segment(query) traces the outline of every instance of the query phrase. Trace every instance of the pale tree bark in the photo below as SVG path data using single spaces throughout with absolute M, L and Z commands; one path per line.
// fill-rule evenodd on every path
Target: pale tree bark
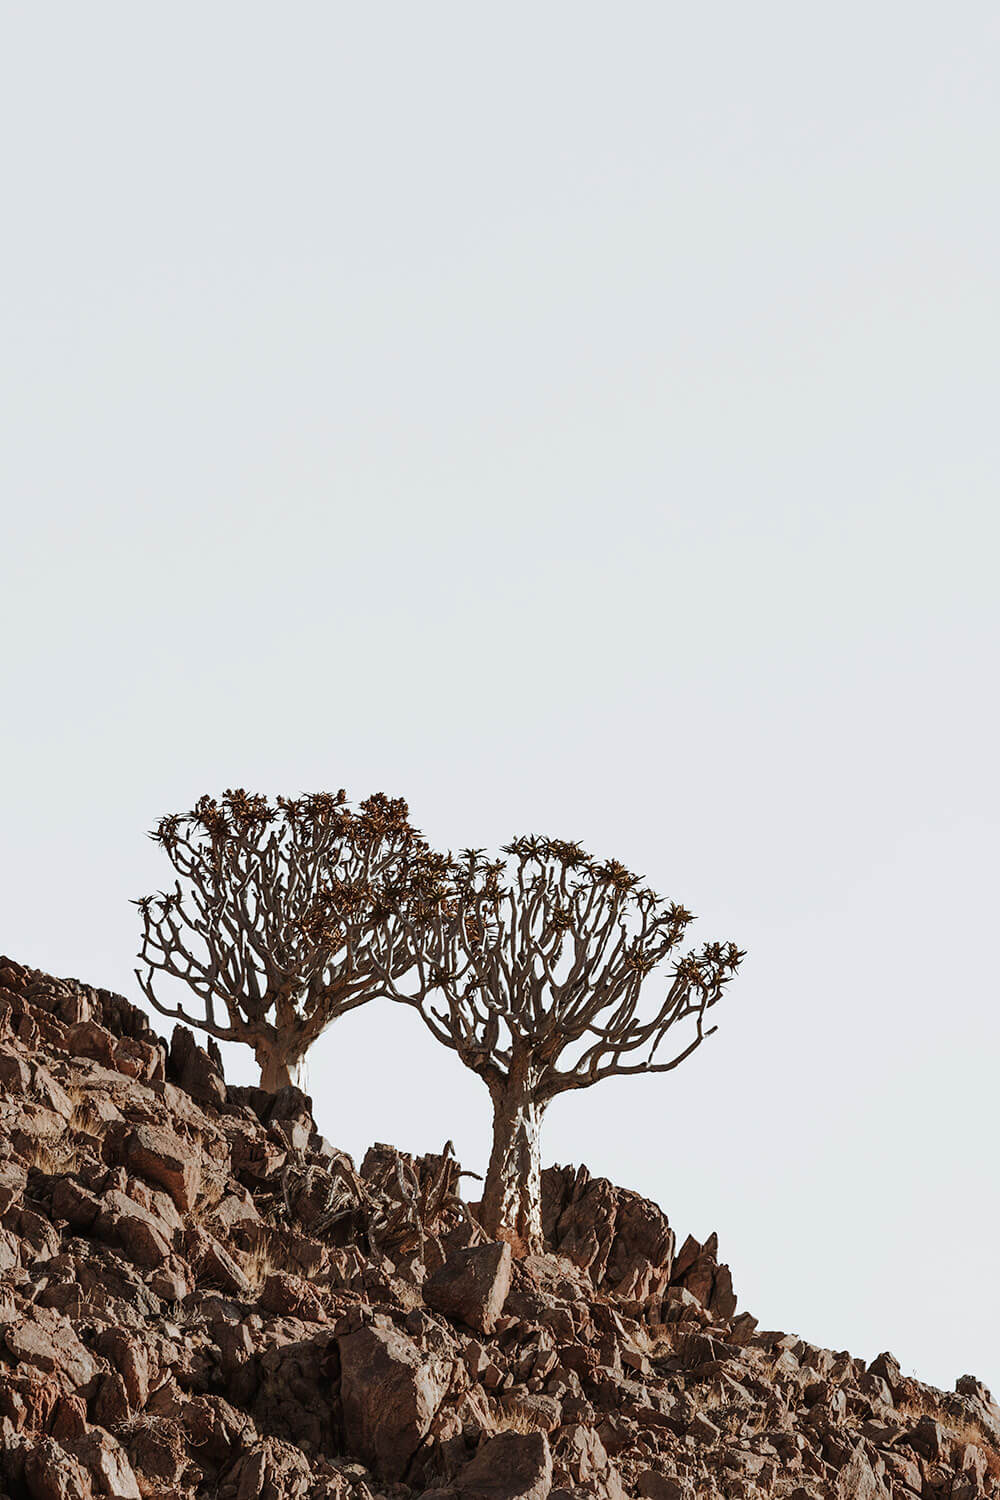
M 256 1059 L 261 1071 L 260 1087 L 268 1092 L 274 1093 L 284 1086 L 289 1084 L 308 1094 L 308 1069 L 305 1050 L 299 1051 L 278 1039 L 265 1039 L 255 1041 L 254 1050 Z
M 540 1133 L 545 1104 L 535 1098 L 535 1082 L 526 1067 L 516 1065 L 510 1076 L 493 1080 L 490 1086 L 493 1103 L 493 1142 L 480 1211 L 482 1225 L 491 1238 L 508 1240 L 518 1255 L 540 1253 L 542 1248 Z

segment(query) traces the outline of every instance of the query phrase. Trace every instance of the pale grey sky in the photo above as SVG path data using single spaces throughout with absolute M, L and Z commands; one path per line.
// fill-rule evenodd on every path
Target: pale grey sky
M 136 897 L 167 877 L 143 830 L 208 789 L 404 793 L 429 837 L 443 845 L 492 844 L 529 829 L 573 837 L 624 860 L 699 914 L 698 936 L 734 937 L 751 953 L 708 1045 L 669 1078 L 621 1082 L 555 1102 L 545 1128 L 546 1159 L 581 1162 L 660 1201 L 681 1233 L 718 1231 L 743 1301 L 764 1323 L 867 1356 L 890 1347 L 908 1370 L 947 1386 L 968 1369 L 1000 1388 L 1000 1292 L 997 1285 L 996 636 L 1000 12 L 987 3 L 400 5 L 178 3 L 166 9 L 124 3 L 1 5 L 2 265 L 2 949 L 29 963 L 135 994 Z M 312 1073 L 321 1128 L 355 1154 L 376 1138 L 419 1152 L 453 1138 L 466 1165 L 483 1170 L 489 1126 L 486 1092 L 404 1012 L 376 1004 L 340 1023 L 315 1050 Z

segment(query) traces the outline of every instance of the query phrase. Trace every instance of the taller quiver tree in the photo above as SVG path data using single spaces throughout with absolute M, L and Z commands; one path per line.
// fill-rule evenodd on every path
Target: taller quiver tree
M 384 971 L 397 979 L 414 961 L 395 940 L 400 922 L 417 929 L 422 903 L 435 901 L 446 861 L 432 852 L 409 821 L 407 803 L 377 793 L 352 810 L 343 791 L 268 802 L 266 797 L 235 789 L 218 801 L 203 796 L 191 812 L 162 818 L 151 836 L 167 855 L 177 876 L 172 889 L 136 902 L 144 921 L 138 980 L 149 1002 L 162 1014 L 195 1027 L 220 1040 L 244 1042 L 255 1050 L 263 1087 L 271 1092 L 288 1083 L 305 1086 L 305 1053 L 329 1024 L 378 993 Z M 202 1014 L 191 1015 L 179 1004 L 170 1007 L 154 989 L 154 974 L 183 980 L 201 1001 Z
M 493 1145 L 479 1217 L 488 1233 L 529 1254 L 542 1247 L 539 1127 L 552 1098 L 614 1076 L 671 1071 L 717 1028 L 706 1025 L 706 1013 L 717 1003 L 745 955 L 731 943 L 712 942 L 677 957 L 677 949 L 693 916 L 680 905 L 663 900 L 618 862 L 598 863 L 576 844 L 535 837 L 518 839 L 503 849 L 505 859 L 490 863 L 479 850 L 464 851 L 448 900 L 423 925 L 409 927 L 404 936 L 415 957 L 416 987 L 408 994 L 393 986 L 394 998 L 418 1007 L 430 1031 L 486 1082 L 494 1105 Z M 688 1033 L 666 1057 L 661 1050 L 668 1033 L 690 1021 Z M 659 997 L 645 1016 L 640 1011 L 640 998 L 655 988 Z

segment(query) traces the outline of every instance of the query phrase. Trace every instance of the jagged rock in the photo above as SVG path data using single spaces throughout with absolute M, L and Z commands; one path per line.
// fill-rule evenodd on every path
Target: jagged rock
M 0 1374 L 0 1420 L 7 1420 L 13 1429 L 20 1431 L 24 1430 L 43 1431 L 48 1428 L 60 1396 L 61 1384 L 55 1379 L 43 1377 L 27 1366 L 22 1366 L 13 1374 Z
M 415 1159 L 384 1145 L 367 1152 L 359 1172 L 317 1133 L 305 1094 L 226 1087 L 217 1053 L 178 1028 L 168 1057 L 143 1015 L 120 996 L 0 961 L 0 1500 L 91 1500 L 110 1494 L 161 1500 L 459 1500 L 550 1495 L 550 1500 L 890 1500 L 1000 1500 L 1000 1411 L 982 1383 L 967 1375 L 946 1395 L 903 1375 L 891 1354 L 863 1362 L 767 1329 L 740 1313 L 715 1235 L 675 1245 L 672 1227 L 656 1205 L 582 1169 L 552 1168 L 543 1175 L 545 1251 L 512 1263 L 506 1246 L 489 1245 L 454 1196 L 459 1168 L 446 1154 Z
M 965 1374 L 957 1379 L 955 1388 L 957 1393 L 976 1398 L 988 1406 L 994 1404 L 991 1393 L 987 1387 L 973 1375 Z
M 19 1161 L 8 1159 L 0 1161 L 0 1217 L 20 1202 L 27 1182 L 27 1168 Z
M 326 1315 L 318 1296 L 303 1278 L 284 1272 L 275 1272 L 267 1276 L 259 1297 L 259 1305 L 263 1310 L 280 1315 L 300 1318 L 306 1321 L 325 1321 Z
M 245 1273 L 230 1253 L 207 1231 L 191 1226 L 185 1235 L 185 1246 L 188 1257 L 206 1282 L 216 1285 L 229 1294 L 246 1297 L 249 1293 L 250 1283 Z
M 102 1206 L 99 1198 L 85 1189 L 79 1182 L 68 1176 L 57 1178 L 52 1191 L 52 1208 L 54 1215 L 63 1220 L 75 1231 L 87 1232 L 92 1229 Z
M 176 1025 L 172 1034 L 166 1074 L 193 1098 L 202 1102 L 219 1107 L 226 1103 L 227 1091 L 222 1072 L 221 1058 L 216 1044 L 210 1040 L 207 1051 L 198 1046 L 191 1031 L 184 1026 Z
M 603 1500 L 623 1500 L 623 1492 L 619 1475 L 607 1452 L 600 1435 L 591 1423 L 580 1421 L 561 1429 L 557 1449 L 559 1468 L 567 1471 L 574 1484 L 587 1486 L 589 1493 L 599 1496 Z
M 472 1500 L 547 1500 L 552 1487 L 552 1458 L 547 1438 L 543 1433 L 521 1434 L 514 1432 L 504 1432 L 487 1441 L 479 1450 L 475 1457 L 460 1473 L 445 1494 Z
M 150 1359 L 148 1347 L 144 1340 L 128 1333 L 124 1330 L 111 1327 L 102 1330 L 95 1343 L 96 1351 L 109 1361 L 122 1380 L 129 1405 L 136 1410 L 144 1408 L 149 1395 L 150 1383 Z
M 312 1487 L 310 1468 L 304 1455 L 290 1444 L 270 1437 L 241 1459 L 229 1479 L 236 1482 L 236 1500 L 299 1500 L 309 1495 Z
M 555 1396 L 523 1391 L 510 1391 L 501 1397 L 501 1405 L 504 1411 L 515 1418 L 524 1426 L 534 1428 L 543 1432 L 550 1433 L 560 1426 L 563 1420 L 563 1405 Z
M 119 1245 L 137 1265 L 149 1269 L 163 1265 L 171 1256 L 171 1237 L 170 1228 L 162 1218 L 140 1205 L 135 1199 L 116 1189 L 111 1189 L 103 1195 L 94 1224 L 94 1232 L 98 1237 Z
M 165 1486 L 176 1486 L 187 1466 L 186 1451 L 183 1430 L 178 1422 L 167 1418 L 147 1418 L 128 1436 L 128 1455 L 141 1490 L 151 1482 Z
M 110 1430 L 116 1430 L 128 1421 L 131 1410 L 127 1392 L 122 1377 L 117 1370 L 111 1370 L 102 1377 L 93 1405 L 93 1418 L 100 1425 Z
M 201 1165 L 189 1148 L 175 1133 L 163 1128 L 149 1125 L 138 1125 L 131 1131 L 125 1144 L 124 1157 L 129 1170 L 164 1188 L 170 1195 L 179 1211 L 187 1214 L 194 1206 L 201 1183 Z
M 644 1500 L 694 1500 L 694 1490 L 689 1481 L 661 1474 L 651 1470 L 645 1470 L 638 1477 L 638 1495 Z
M 111 1434 L 95 1427 L 67 1445 L 89 1475 L 95 1495 L 113 1496 L 115 1500 L 143 1500 L 135 1474 L 125 1452 Z
M 485 1334 L 492 1332 L 502 1311 L 510 1288 L 512 1271 L 512 1253 L 510 1245 L 504 1242 L 479 1245 L 453 1252 L 435 1272 L 424 1281 L 422 1292 L 427 1305 Z
M 53 1309 L 35 1306 L 13 1321 L 6 1329 L 4 1341 L 9 1352 L 20 1365 L 32 1366 L 43 1371 L 56 1373 L 67 1381 L 71 1387 L 85 1386 L 95 1378 L 98 1366 L 75 1332 L 70 1322 Z
M 875 1474 L 866 1456 L 863 1444 L 859 1443 L 845 1466 L 841 1468 L 837 1477 L 836 1490 L 838 1500 L 879 1500 L 887 1494 L 885 1488 Z
M 91 1478 L 76 1458 L 65 1450 L 53 1438 L 43 1437 L 36 1441 L 24 1459 L 24 1481 L 31 1500 L 91 1500 L 93 1493 Z
M 387 1479 L 398 1480 L 404 1477 L 417 1449 L 426 1436 L 452 1376 L 452 1367 L 441 1359 L 425 1359 L 416 1345 L 396 1328 L 367 1325 L 338 1338 L 341 1370 L 341 1396 L 344 1431 L 348 1446 Z

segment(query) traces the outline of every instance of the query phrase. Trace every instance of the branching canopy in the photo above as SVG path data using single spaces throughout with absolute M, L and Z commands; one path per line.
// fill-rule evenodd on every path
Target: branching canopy
M 450 897 L 405 934 L 415 960 L 416 988 L 408 994 L 394 988 L 395 997 L 418 1007 L 432 1033 L 492 1085 L 502 1084 L 517 1063 L 527 1061 L 533 1098 L 541 1105 L 563 1091 L 588 1087 L 609 1076 L 670 1071 L 717 1028 L 705 1025 L 707 1012 L 717 1003 L 745 955 L 732 943 L 711 942 L 675 957 L 693 914 L 660 897 L 617 861 L 598 862 L 576 843 L 526 836 L 504 847 L 504 859 L 489 861 L 481 850 L 465 850 L 452 874 Z M 662 1050 L 668 1031 L 689 1019 L 694 1029 L 669 1057 Z M 656 1006 L 643 1015 L 639 999 L 655 985 L 658 973 L 667 987 Z
M 377 793 L 352 810 L 343 791 L 275 801 L 240 790 L 227 791 L 220 802 L 205 795 L 189 814 L 164 816 L 150 836 L 166 853 L 177 876 L 172 889 L 136 902 L 144 922 L 138 982 L 152 1005 L 163 1014 L 202 1029 L 218 1039 L 242 1041 L 258 1048 L 270 1040 L 300 1057 L 331 1020 L 357 1006 L 376 992 L 384 969 L 397 978 L 413 961 L 393 940 L 399 922 L 418 923 L 422 910 L 439 900 L 447 861 L 433 853 L 410 822 L 406 802 Z M 183 980 L 201 1000 L 204 1015 L 191 1015 L 179 1004 L 169 1007 L 154 993 L 153 976 L 158 973 Z

